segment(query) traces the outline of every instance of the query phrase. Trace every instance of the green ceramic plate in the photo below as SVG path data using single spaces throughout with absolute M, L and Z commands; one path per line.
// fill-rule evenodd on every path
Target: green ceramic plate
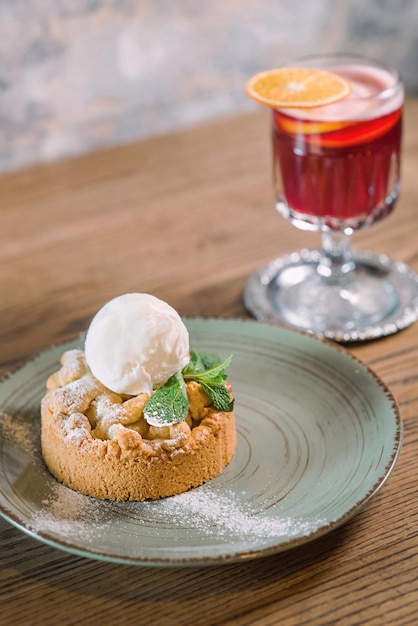
M 50 348 L 0 382 L 0 513 L 13 524 L 36 539 L 78 555 L 120 563 L 167 566 L 215 564 L 271 554 L 297 546 L 321 536 L 339 526 L 353 516 L 383 484 L 393 468 L 401 445 L 402 425 L 396 402 L 384 384 L 364 365 L 341 348 L 299 332 L 254 321 L 210 319 L 187 319 L 192 347 L 201 351 L 216 352 L 223 357 L 234 354 L 229 376 L 236 397 L 237 451 L 232 461 L 222 474 L 205 485 L 182 495 L 155 502 L 133 503 L 102 502 L 76 493 L 57 483 L 43 465 L 39 445 L 39 406 L 47 376 L 57 369 L 59 358 L 64 349 L 83 345 L 81 340 Z

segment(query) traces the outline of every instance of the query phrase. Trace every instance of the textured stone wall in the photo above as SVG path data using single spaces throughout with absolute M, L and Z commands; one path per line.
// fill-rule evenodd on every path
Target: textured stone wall
M 14 170 L 33 163 L 49 161 L 133 140 L 255 107 L 243 94 L 243 83 L 252 73 L 278 64 L 292 56 L 320 51 L 353 50 L 379 57 L 395 65 L 401 71 L 409 93 L 418 94 L 418 0 L 0 0 L 0 172 Z

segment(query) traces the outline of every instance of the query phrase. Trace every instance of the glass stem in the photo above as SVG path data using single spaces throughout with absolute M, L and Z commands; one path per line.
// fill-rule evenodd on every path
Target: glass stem
M 345 275 L 354 270 L 355 265 L 351 251 L 351 238 L 352 232 L 324 231 L 322 234 L 322 245 L 321 258 L 317 270 L 321 277 L 337 282 Z

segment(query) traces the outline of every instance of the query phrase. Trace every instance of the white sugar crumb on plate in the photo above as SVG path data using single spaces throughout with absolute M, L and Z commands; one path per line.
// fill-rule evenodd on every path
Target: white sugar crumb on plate
M 306 521 L 279 514 L 276 506 L 274 515 L 269 515 L 268 511 L 259 511 L 245 500 L 245 493 L 242 498 L 236 493 L 223 489 L 222 491 L 214 490 L 209 487 L 201 487 L 156 503 L 159 515 L 166 515 L 172 524 L 178 524 L 179 526 L 200 529 L 208 535 L 231 538 L 231 536 L 254 538 L 290 537 L 302 534 L 306 531 Z
M 0 431 L 3 438 L 13 444 L 24 452 L 29 456 L 33 456 L 36 450 L 36 447 L 33 435 L 33 424 L 23 417 L 18 415 L 12 415 L 6 412 L 2 412 L 0 415 Z
M 32 526 L 39 532 L 51 533 L 65 537 L 81 535 L 86 539 L 91 537 L 92 542 L 98 529 L 108 524 L 103 515 L 103 510 L 106 503 L 90 498 L 68 488 L 56 482 L 51 489 L 49 494 L 41 502 L 43 507 L 32 515 Z
M 109 518 L 109 504 L 113 509 L 114 503 L 94 499 L 83 495 L 57 483 L 51 490 L 50 494 L 42 500 L 42 508 L 32 515 L 32 524 L 37 531 L 61 536 L 63 540 L 70 537 L 82 537 L 87 542 L 94 542 L 97 533 L 110 525 L 116 532 L 118 524 L 133 523 L 138 527 L 154 522 L 154 532 L 157 537 L 163 529 L 161 525 L 172 532 L 172 540 L 176 541 L 175 529 L 184 530 L 193 529 L 208 537 L 230 541 L 234 538 L 252 540 L 287 537 L 287 539 L 302 535 L 307 531 L 306 521 L 284 515 L 279 516 L 277 509 L 273 517 L 266 512 L 253 509 L 245 499 L 230 491 L 218 491 L 209 487 L 197 488 L 185 493 L 162 500 L 137 503 L 116 503 L 116 509 L 123 516 L 117 520 Z

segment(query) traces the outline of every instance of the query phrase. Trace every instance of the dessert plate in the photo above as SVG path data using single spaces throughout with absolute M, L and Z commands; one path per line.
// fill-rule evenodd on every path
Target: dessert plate
M 382 486 L 393 468 L 401 446 L 402 422 L 396 402 L 384 383 L 369 369 L 342 348 L 313 336 L 278 326 L 249 320 L 207 319 L 187 319 L 191 346 L 198 351 L 215 352 L 224 358 L 235 355 L 228 374 L 236 397 L 235 411 L 238 435 L 237 451 L 232 461 L 222 474 L 205 485 L 181 495 L 154 502 L 118 503 L 93 499 L 64 487 L 51 476 L 42 462 L 39 443 L 40 427 L 39 405 L 47 376 L 58 368 L 58 362 L 63 350 L 83 345 L 83 338 L 47 349 L 0 382 L 0 514 L 24 532 L 45 543 L 78 555 L 119 563 L 161 566 L 201 565 L 219 564 L 268 555 L 300 545 L 328 533 L 351 518 Z

